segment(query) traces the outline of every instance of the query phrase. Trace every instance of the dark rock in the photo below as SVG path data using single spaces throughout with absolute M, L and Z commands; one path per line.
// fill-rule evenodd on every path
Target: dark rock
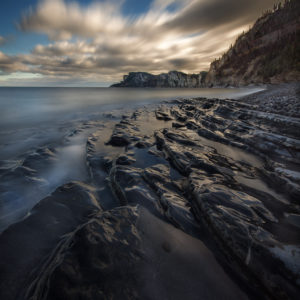
M 159 121 L 160 120 L 168 121 L 173 119 L 168 113 L 160 110 L 157 110 L 155 111 L 156 117 Z
M 186 74 L 182 72 L 174 71 L 170 71 L 170 72 L 157 75 L 152 74 L 144 72 L 131 72 L 127 75 L 123 75 L 123 79 L 120 83 L 114 84 L 110 87 L 187 87 L 185 88 L 192 87 L 202 87 L 203 85 L 206 74 L 204 71 L 199 74 Z
M 108 142 L 107 144 L 110 144 L 114 146 L 126 146 L 130 144 L 131 143 L 130 139 L 131 138 L 126 135 L 120 135 L 114 134 Z
M 212 181 L 208 183 L 198 177 L 196 180 L 192 179 L 193 192 L 196 200 L 195 205 L 197 214 L 199 218 L 205 218 L 208 227 L 216 234 L 216 238 L 222 241 L 222 244 L 229 248 L 232 253 L 252 272 L 257 276 L 272 293 L 278 293 L 278 296 L 283 297 L 291 296 L 296 298 L 297 288 L 289 283 L 290 276 L 299 276 L 300 270 L 298 262 L 292 267 L 286 267 L 292 265 L 294 260 L 300 260 L 299 253 L 289 254 L 287 250 L 284 250 L 284 257 L 279 255 L 274 255 L 277 247 L 283 247 L 279 242 L 274 239 L 276 238 L 262 227 L 265 222 L 278 222 L 271 212 L 267 210 L 260 201 L 244 193 L 227 188 Z M 279 272 L 274 272 L 275 265 Z M 284 286 L 283 290 L 278 286 Z
M 72 247 L 62 258 L 60 264 L 56 267 L 54 272 L 49 274 L 50 278 L 50 283 L 47 293 L 47 299 L 72 299 L 76 298 L 93 299 L 138 299 L 138 292 L 136 283 L 138 279 L 138 270 L 139 262 L 143 254 L 141 248 L 141 241 L 136 226 L 138 216 L 137 209 L 133 208 L 122 208 L 99 214 L 94 217 L 79 230 L 75 233 L 72 239 Z M 37 297 L 43 294 L 47 282 L 41 282 L 32 293 L 32 297 Z M 49 265 L 48 273 L 52 271 Z
M 55 248 L 62 236 L 76 229 L 77 226 L 87 221 L 92 214 L 100 210 L 100 207 L 93 193 L 93 188 L 79 182 L 73 182 L 65 185 L 59 188 L 50 196 L 39 202 L 32 210 L 27 218 L 20 222 L 10 226 L 0 237 L 0 241 L 1 245 L 0 250 L 1 261 L 0 268 L 0 298 L 9 300 L 24 296 L 24 288 L 32 282 L 39 271 L 43 262 L 46 258 Z
M 111 188 L 114 194 L 119 200 L 120 205 L 125 205 L 130 204 L 134 205 L 139 204 L 146 207 L 152 211 L 156 211 L 157 196 L 148 188 L 141 175 L 141 169 L 129 166 L 123 166 L 115 165 L 111 170 L 109 175 Z
M 140 141 L 136 143 L 135 146 L 135 147 L 140 148 L 148 148 L 152 146 L 152 144 L 148 142 L 144 141 Z
M 257 107 L 235 99 L 183 99 L 171 107 L 164 105 L 152 110 L 143 108 L 121 118 L 119 122 L 108 122 L 98 127 L 88 139 L 86 146 L 90 185 L 78 182 L 64 186 L 38 204 L 23 221 L 12 226 L 0 236 L 0 297 L 9 300 L 18 297 L 24 299 L 183 299 L 245 299 L 245 292 L 250 299 L 295 299 L 299 293 L 300 259 L 298 227 L 300 184 L 299 168 L 300 164 L 298 130 L 300 120 L 263 112 Z M 1 178 L 21 179 L 24 184 L 35 179 L 36 171 L 44 159 L 50 164 L 56 157 L 55 151 L 45 149 L 37 151 L 25 161 L 0 162 Z M 10 197 L 22 204 L 21 192 L 7 193 L 4 180 L 0 185 L 1 204 L 11 203 Z M 175 118 L 174 127 L 168 118 Z
M 127 118 L 122 120 L 121 121 L 121 122 L 115 125 L 115 127 L 113 133 L 110 138 L 110 140 L 106 143 L 115 146 L 127 146 L 133 142 L 133 141 L 137 141 L 141 138 L 138 137 L 139 131 L 139 130 L 136 126 L 135 122 L 132 120 L 128 120 Z
M 125 155 L 120 155 L 116 160 L 116 164 L 123 165 L 129 165 L 133 164 L 136 160 L 131 156 L 127 154 L 128 155 L 123 154 Z
M 185 124 L 177 123 L 178 122 L 173 122 L 172 125 L 172 127 L 177 128 L 181 128 L 187 126 Z
M 201 241 L 194 239 L 160 220 L 141 207 L 122 207 L 102 213 L 99 213 L 72 235 L 59 254 L 58 262 L 50 261 L 45 270 L 47 275 L 34 286 L 29 294 L 33 299 L 42 296 L 47 299 L 72 299 L 76 298 L 93 299 L 144 299 L 150 296 L 156 299 L 165 299 L 167 295 L 176 300 L 185 296 L 192 300 L 197 299 L 201 294 L 207 299 L 216 299 L 222 297 L 226 299 L 246 299 L 245 295 L 224 272 L 215 259 Z M 176 272 L 169 272 L 176 265 Z

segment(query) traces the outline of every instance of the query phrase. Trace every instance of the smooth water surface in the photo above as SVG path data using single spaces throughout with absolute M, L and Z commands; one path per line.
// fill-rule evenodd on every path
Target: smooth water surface
M 109 137 L 114 124 L 122 114 L 130 113 L 134 108 L 156 104 L 162 101 L 183 98 L 199 97 L 220 98 L 236 98 L 261 90 L 257 88 L 247 89 L 140 89 L 118 88 L 0 88 L 0 231 L 27 214 L 33 206 L 59 186 L 71 181 L 78 180 L 83 181 L 87 180 L 86 153 L 86 144 L 88 136 L 103 126 L 109 131 L 103 138 L 104 143 Z M 54 153 L 53 157 L 48 155 L 49 151 Z
M 165 100 L 194 97 L 223 98 L 236 98 L 261 90 L 260 88 L 226 89 L 173 89 L 129 88 L 8 88 L 2 87 L 0 90 L 0 160 L 10 158 L 18 154 L 20 154 L 28 148 L 59 135 L 58 127 L 65 125 L 70 122 L 84 121 L 94 119 L 98 119 L 105 112 L 118 109 L 124 110 L 138 106 L 155 103 Z M 36 134 L 38 128 L 39 138 L 35 142 L 30 138 Z M 6 150 L 4 146 L 9 146 Z

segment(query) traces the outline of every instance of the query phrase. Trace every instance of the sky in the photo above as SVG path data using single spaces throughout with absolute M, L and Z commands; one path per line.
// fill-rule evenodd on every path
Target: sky
M 188 73 L 198 73 L 209 68 L 210 63 L 224 53 L 242 31 L 246 31 L 266 9 L 270 9 L 279 1 L 269 0 L 109 0 L 21 0 L 0 1 L 0 86 L 107 86 L 122 79 L 123 75 L 133 71 L 143 71 L 155 74 L 176 70 Z

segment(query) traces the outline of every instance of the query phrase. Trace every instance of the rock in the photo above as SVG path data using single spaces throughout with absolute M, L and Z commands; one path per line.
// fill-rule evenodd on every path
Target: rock
M 64 235 L 74 231 L 81 224 L 87 221 L 90 216 L 101 209 L 95 196 L 93 188 L 85 184 L 78 182 L 74 182 L 65 185 L 59 188 L 50 196 L 44 199 L 38 203 L 24 220 L 9 227 L 0 237 L 1 246 L 0 251 L 1 262 L 0 267 L 0 298 L 9 300 L 24 296 L 24 288 L 32 282 L 40 270 L 44 261 L 51 253 Z
M 116 160 L 116 164 L 121 165 L 128 165 L 132 164 L 136 161 L 131 155 L 125 154 L 127 155 L 123 154 L 125 155 L 120 155 Z
M 152 144 L 146 141 L 141 141 L 137 142 L 134 146 L 138 148 L 148 148 L 152 146 Z
M 23 162 L 23 166 L 32 169 L 37 170 L 42 168 L 45 163 L 49 164 L 53 164 L 57 159 L 56 158 L 56 152 L 54 149 L 44 148 L 39 148 L 33 153 L 26 157 L 26 158 Z
M 146 207 L 152 211 L 156 211 L 157 196 L 148 188 L 141 175 L 141 169 L 129 166 L 115 165 L 111 170 L 109 175 L 111 188 L 114 194 L 119 200 L 120 205 L 125 205 L 130 204 L 134 205 L 139 204 Z
M 181 124 L 176 122 L 173 122 L 172 125 L 172 127 L 177 128 L 181 128 L 187 126 L 185 124 Z
M 235 256 L 239 258 L 242 263 L 261 280 L 271 293 L 277 293 L 281 297 L 296 297 L 297 292 L 297 288 L 289 283 L 289 278 L 294 276 L 299 277 L 300 273 L 300 264 L 296 263 L 300 260 L 300 252 L 285 252 L 285 256 L 274 257 L 273 252 L 275 247 L 284 248 L 285 246 L 278 242 L 273 235 L 263 228 L 264 222 L 278 222 L 271 212 L 267 210 L 260 201 L 242 192 L 232 190 L 213 181 L 202 180 L 198 176 L 196 180 L 192 179 L 193 193 L 196 199 L 195 206 L 195 210 L 199 218 L 203 218 L 207 221 L 207 226 L 213 231 L 222 244 L 229 248 L 231 253 Z M 283 266 L 288 262 L 296 261 L 292 268 Z M 274 273 L 274 266 L 279 270 Z M 278 286 L 284 286 L 283 290 Z
M 156 117 L 159 121 L 160 120 L 168 121 L 173 119 L 169 114 L 168 112 L 160 110 L 157 110 L 155 111 Z
M 206 74 L 206 72 L 202 72 L 198 74 L 186 74 L 182 72 L 175 71 L 171 71 L 166 74 L 165 73 L 157 75 L 152 74 L 144 72 L 131 72 L 127 75 L 123 75 L 123 79 L 120 83 L 114 84 L 110 87 L 187 87 L 202 87 L 203 85 Z
M 61 253 L 62 257 L 58 265 L 51 267 L 51 262 L 46 269 L 50 278 L 50 284 L 42 277 L 40 282 L 29 292 L 30 296 L 38 298 L 46 292 L 47 299 L 72 299 L 76 298 L 93 299 L 101 299 L 105 298 L 118 299 L 138 299 L 137 287 L 136 285 L 139 262 L 143 254 L 141 250 L 141 241 L 136 226 L 138 215 L 137 208 L 120 208 L 107 212 L 96 215 L 73 235 L 72 239 L 65 247 L 66 254 Z M 72 281 L 72 285 L 68 284 Z
M 175 227 L 179 228 L 185 232 L 193 235 L 197 230 L 197 225 L 192 214 L 190 210 L 189 204 L 187 200 L 179 194 L 176 186 L 170 179 L 170 168 L 166 165 L 155 165 L 151 167 L 145 169 L 142 175 L 146 182 L 153 188 L 155 192 L 158 197 L 158 203 L 161 212 Z
M 108 297 L 112 299 L 143 299 L 151 296 L 157 299 L 166 299 L 166 295 L 176 300 L 185 296 L 193 300 L 202 295 L 207 299 L 216 299 L 222 297 L 226 299 L 247 299 L 246 295 L 232 281 L 224 272 L 208 249 L 201 242 L 166 224 L 141 207 L 122 207 L 95 215 L 92 219 L 75 232 L 59 255 L 59 261 L 54 265 L 54 261 L 50 262 L 45 270 L 47 275 L 32 288 L 29 295 L 34 298 L 42 296 L 47 299 L 72 299 L 76 298 L 93 299 L 102 299 Z M 175 264 L 177 272 L 171 272 Z
M 14 299 L 18 296 L 24 299 L 121 299 L 197 299 L 201 298 L 210 299 L 296 299 L 299 293 L 300 272 L 299 201 L 300 196 L 298 119 L 261 111 L 259 104 L 254 106 L 242 100 L 196 98 L 178 101 L 153 108 L 141 108 L 116 120 L 101 125 L 98 121 L 86 144 L 89 184 L 76 182 L 64 186 L 35 206 L 26 219 L 12 226 L 0 236 L 0 287 L 0 299 Z M 0 162 L 1 177 L 28 181 L 35 180 L 36 171 L 44 157 L 50 163 L 56 156 L 56 152 L 46 149 L 26 160 Z M 18 190 L 8 194 L 5 187 L 6 181 L 0 183 L 1 204 L 8 205 L 13 197 L 19 205 L 23 202 Z
M 194 141 L 190 140 L 186 134 L 179 132 L 175 132 L 171 130 L 164 130 L 163 133 L 157 132 L 155 136 L 157 141 L 158 146 L 163 150 L 166 156 L 175 167 L 183 174 L 187 174 L 191 172 L 191 168 L 196 167 L 202 168 L 210 172 L 215 173 L 219 172 L 212 162 L 208 159 L 207 154 L 213 155 L 213 149 L 208 147 L 202 146 Z M 175 140 L 178 144 L 174 143 Z
M 110 140 L 106 143 L 115 146 L 127 146 L 133 142 L 134 141 L 138 141 L 139 139 L 138 134 L 139 130 L 136 126 L 134 121 L 126 118 L 126 119 L 121 120 L 117 125 L 116 123 L 112 136 L 111 134 Z

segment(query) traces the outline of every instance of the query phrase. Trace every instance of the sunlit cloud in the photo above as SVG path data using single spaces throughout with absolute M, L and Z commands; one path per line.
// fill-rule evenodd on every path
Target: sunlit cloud
M 126 5 L 126 1 L 106 1 L 96 2 L 84 7 L 75 2 L 65 2 L 61 0 L 43 0 L 35 7 L 24 12 L 18 26 L 22 32 L 36 32 L 46 34 L 50 41 L 48 45 L 36 45 L 29 54 L 22 54 L 10 56 L 0 52 L 0 70 L 4 73 L 14 72 L 18 71 L 41 75 L 48 78 L 75 78 L 85 80 L 118 81 L 122 75 L 131 71 L 142 71 L 151 72 L 155 74 L 175 69 L 190 73 L 197 73 L 203 70 L 207 70 L 211 61 L 221 55 L 236 38 L 241 31 L 249 27 L 261 13 L 265 9 L 270 8 L 275 1 L 271 0 L 260 1 L 256 0 L 156 0 L 152 2 L 148 11 L 137 16 L 124 16 L 122 12 L 122 5 Z
M 78 35 L 88 37 L 93 37 L 102 33 L 108 33 L 113 34 L 121 32 L 126 25 L 127 20 L 121 16 L 120 9 L 121 4 L 115 1 L 111 2 L 107 1 L 108 2 L 93 3 L 86 8 L 80 7 L 78 3 L 72 2 L 67 4 L 61 0 L 44 0 L 34 9 L 30 8 L 27 12 L 24 13 L 19 25 L 20 30 L 31 31 L 48 34 L 49 38 L 54 40 L 61 39 L 69 39 L 74 35 Z
M 13 72 L 20 71 L 29 71 L 28 65 L 27 67 L 26 64 L 23 64 L 21 59 L 17 56 L 9 56 L 0 51 L 0 75 L 5 75 Z

